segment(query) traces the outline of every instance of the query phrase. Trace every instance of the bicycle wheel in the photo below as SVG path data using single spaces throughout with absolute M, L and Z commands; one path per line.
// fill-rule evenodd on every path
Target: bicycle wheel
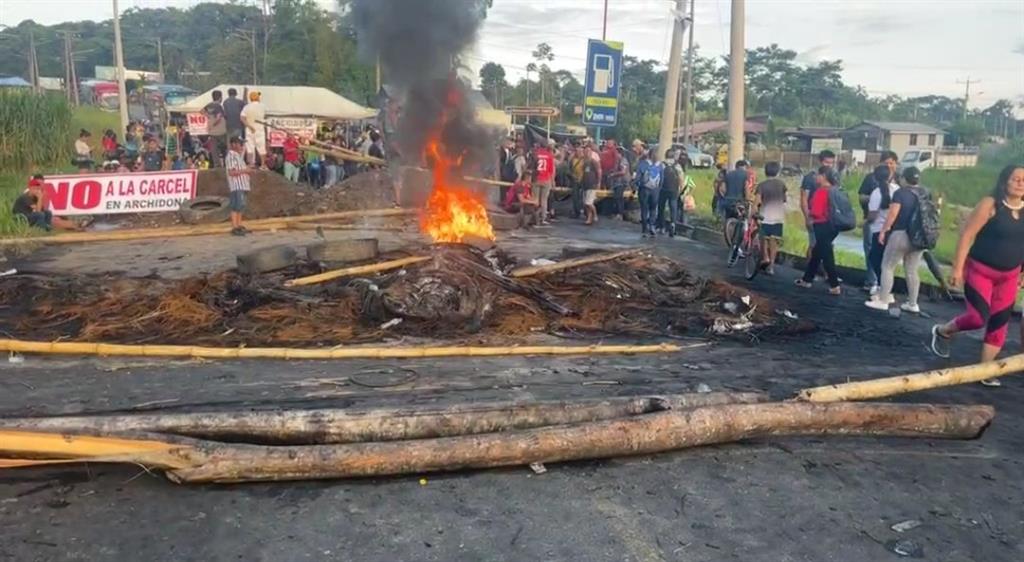
M 737 226 L 739 222 L 737 218 L 727 218 L 723 225 L 723 235 L 726 246 L 730 248 L 734 247 L 734 234 L 736 231 Z
M 745 276 L 747 280 L 753 280 L 757 275 L 761 268 L 762 256 L 762 251 L 760 238 L 756 236 L 752 238 L 746 251 L 745 260 Z

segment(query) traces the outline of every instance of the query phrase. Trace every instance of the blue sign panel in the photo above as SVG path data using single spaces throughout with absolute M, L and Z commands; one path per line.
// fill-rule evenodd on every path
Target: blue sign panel
M 584 125 L 613 127 L 617 122 L 618 102 L 622 66 L 623 42 L 597 40 L 591 39 L 588 43 L 587 63 L 582 121 Z

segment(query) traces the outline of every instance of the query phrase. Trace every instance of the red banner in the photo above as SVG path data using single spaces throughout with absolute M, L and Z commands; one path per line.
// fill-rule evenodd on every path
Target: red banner
M 49 207 L 55 215 L 64 216 L 178 211 L 182 203 L 196 196 L 197 170 L 142 172 L 136 173 L 95 173 L 46 177 L 44 186 Z

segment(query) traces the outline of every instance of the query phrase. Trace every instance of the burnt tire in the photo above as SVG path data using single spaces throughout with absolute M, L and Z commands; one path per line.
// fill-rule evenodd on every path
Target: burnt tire
M 307 257 L 310 261 L 319 262 L 335 262 L 339 263 L 361 261 L 376 258 L 379 252 L 379 244 L 377 239 L 373 238 L 363 239 L 340 240 L 319 242 L 307 246 Z
M 282 245 L 257 250 L 246 254 L 237 255 L 237 268 L 240 273 L 249 275 L 273 271 L 285 268 L 294 264 L 297 258 L 297 251 L 291 246 Z
M 179 216 L 184 223 L 191 224 L 210 224 L 224 222 L 230 218 L 229 198 L 214 196 L 201 196 L 183 202 L 179 209 Z

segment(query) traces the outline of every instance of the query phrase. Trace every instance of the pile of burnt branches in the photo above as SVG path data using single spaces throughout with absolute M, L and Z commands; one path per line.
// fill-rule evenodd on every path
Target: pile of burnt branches
M 568 337 L 649 336 L 667 337 L 740 334 L 744 337 L 779 328 L 783 320 L 766 300 L 720 281 L 711 281 L 687 272 L 677 261 L 641 254 L 546 274 L 517 278 L 506 275 L 516 263 L 497 249 L 483 252 L 471 246 L 454 244 L 429 247 L 430 260 L 394 272 L 365 278 L 346 278 L 316 285 L 284 288 L 283 280 L 317 271 L 317 265 L 307 263 L 272 274 L 251 277 L 229 272 L 181 281 L 155 279 L 119 280 L 81 276 L 57 277 L 15 277 L 0 281 L 0 299 L 10 305 L 0 309 L 0 330 L 20 339 L 211 345 L 271 345 L 304 346 L 369 342 L 404 336 L 483 341 L 545 333 Z

